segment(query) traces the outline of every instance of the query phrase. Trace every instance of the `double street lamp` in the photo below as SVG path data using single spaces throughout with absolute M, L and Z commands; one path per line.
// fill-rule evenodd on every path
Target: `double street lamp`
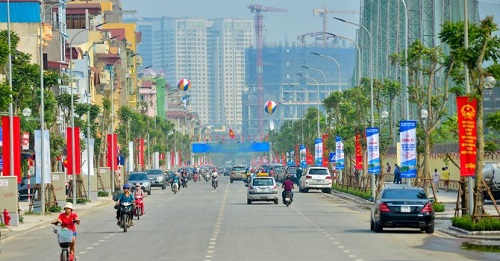
M 70 58 L 69 62 L 70 74 L 70 86 L 71 106 L 70 110 L 71 126 L 71 152 L 72 158 L 71 162 L 72 178 L 72 185 L 73 191 L 72 189 L 73 199 L 73 205 L 76 205 L 76 163 L 75 140 L 74 109 L 74 103 L 73 82 L 74 78 L 73 71 L 73 41 L 80 33 L 91 30 L 91 28 L 87 28 L 79 31 L 71 38 L 69 47 L 70 51 Z M 101 26 L 105 24 L 105 22 L 94 27 L 94 29 Z

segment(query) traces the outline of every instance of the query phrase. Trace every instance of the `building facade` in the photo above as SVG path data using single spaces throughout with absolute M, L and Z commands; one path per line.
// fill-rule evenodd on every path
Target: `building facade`
M 138 29 L 142 34 L 142 42 L 137 49 L 143 58 L 143 68 L 150 66 L 161 75 L 163 75 L 173 89 L 181 78 L 187 78 L 191 83 L 190 90 L 183 92 L 181 96 L 187 102 L 186 110 L 197 114 L 201 124 L 215 128 L 226 128 L 241 129 L 242 102 L 241 96 L 246 89 L 245 82 L 245 49 L 251 47 L 253 43 L 253 20 L 228 18 L 214 19 L 182 18 L 158 17 L 160 18 L 139 18 L 133 19 L 137 24 Z

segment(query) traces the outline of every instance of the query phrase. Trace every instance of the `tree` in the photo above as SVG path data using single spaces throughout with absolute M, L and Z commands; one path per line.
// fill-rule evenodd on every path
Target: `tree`
M 417 179 L 422 178 L 426 180 L 430 180 L 430 175 L 429 158 L 431 149 L 434 143 L 431 137 L 438 127 L 443 117 L 447 112 L 446 106 L 449 96 L 449 87 L 454 69 L 455 62 L 443 53 L 441 47 L 435 47 L 431 48 L 424 46 L 421 42 L 417 40 L 409 47 L 407 58 L 397 54 L 391 56 L 392 62 L 409 67 L 409 82 L 408 91 L 409 101 L 415 104 L 417 108 L 417 114 L 420 132 L 420 136 L 418 140 L 418 145 L 423 153 L 423 171 L 419 171 Z M 444 78 L 441 83 L 438 83 L 436 76 L 444 71 Z M 425 109 L 428 112 L 426 120 L 420 112 Z M 423 184 L 430 184 L 426 182 Z
M 449 21 L 444 23 L 440 35 L 441 40 L 450 47 L 450 56 L 457 61 L 466 65 L 470 77 L 468 80 L 472 86 L 469 96 L 477 100 L 477 112 L 476 116 L 477 128 L 477 157 L 475 173 L 474 207 L 473 216 L 474 221 L 479 221 L 484 212 L 483 201 L 483 188 L 482 184 L 483 178 L 482 172 L 485 143 L 484 142 L 483 109 L 483 100 L 484 78 L 491 74 L 483 66 L 485 61 L 491 61 L 498 63 L 500 52 L 500 38 L 491 34 L 499 29 L 493 21 L 493 17 L 487 17 L 478 24 L 472 23 L 468 23 L 468 33 L 469 39 L 468 48 L 465 48 L 463 37 L 465 29 L 464 22 L 453 22 Z

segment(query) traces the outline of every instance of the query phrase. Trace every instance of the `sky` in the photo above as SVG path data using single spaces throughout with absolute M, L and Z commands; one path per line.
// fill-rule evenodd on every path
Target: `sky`
M 336 34 L 354 39 L 355 35 L 356 26 L 349 25 L 335 20 L 331 17 L 336 16 L 355 23 L 359 23 L 360 0 L 264 0 L 256 1 L 230 0 L 182 0 L 178 1 L 166 0 L 121 0 L 123 10 L 133 10 L 138 11 L 133 15 L 126 15 L 125 18 L 134 17 L 159 17 L 163 16 L 170 17 L 213 18 L 232 18 L 255 19 L 248 6 L 254 4 L 259 4 L 267 7 L 282 8 L 287 9 L 289 12 L 264 12 L 264 38 L 266 43 L 291 42 L 297 42 L 297 36 L 308 33 L 323 31 L 323 17 L 313 15 L 313 9 L 324 9 L 339 12 L 328 14 L 327 25 L 327 31 Z

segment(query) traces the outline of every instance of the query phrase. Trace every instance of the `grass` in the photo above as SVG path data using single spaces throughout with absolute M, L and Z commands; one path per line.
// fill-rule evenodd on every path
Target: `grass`
M 462 248 L 468 250 L 472 250 L 482 252 L 487 252 L 500 253 L 500 246 L 481 245 L 473 244 L 466 242 L 465 241 L 462 245 Z
M 343 187 L 337 184 L 333 184 L 332 187 L 334 189 L 338 191 L 344 192 L 349 194 L 357 196 L 367 200 L 371 198 L 372 197 L 371 192 L 369 192 L 357 189 L 351 188 Z
M 432 205 L 435 212 L 444 212 L 445 210 L 445 204 L 441 202 L 433 202 Z
M 98 191 L 98 197 L 108 197 L 109 195 L 109 193 L 105 191 Z

